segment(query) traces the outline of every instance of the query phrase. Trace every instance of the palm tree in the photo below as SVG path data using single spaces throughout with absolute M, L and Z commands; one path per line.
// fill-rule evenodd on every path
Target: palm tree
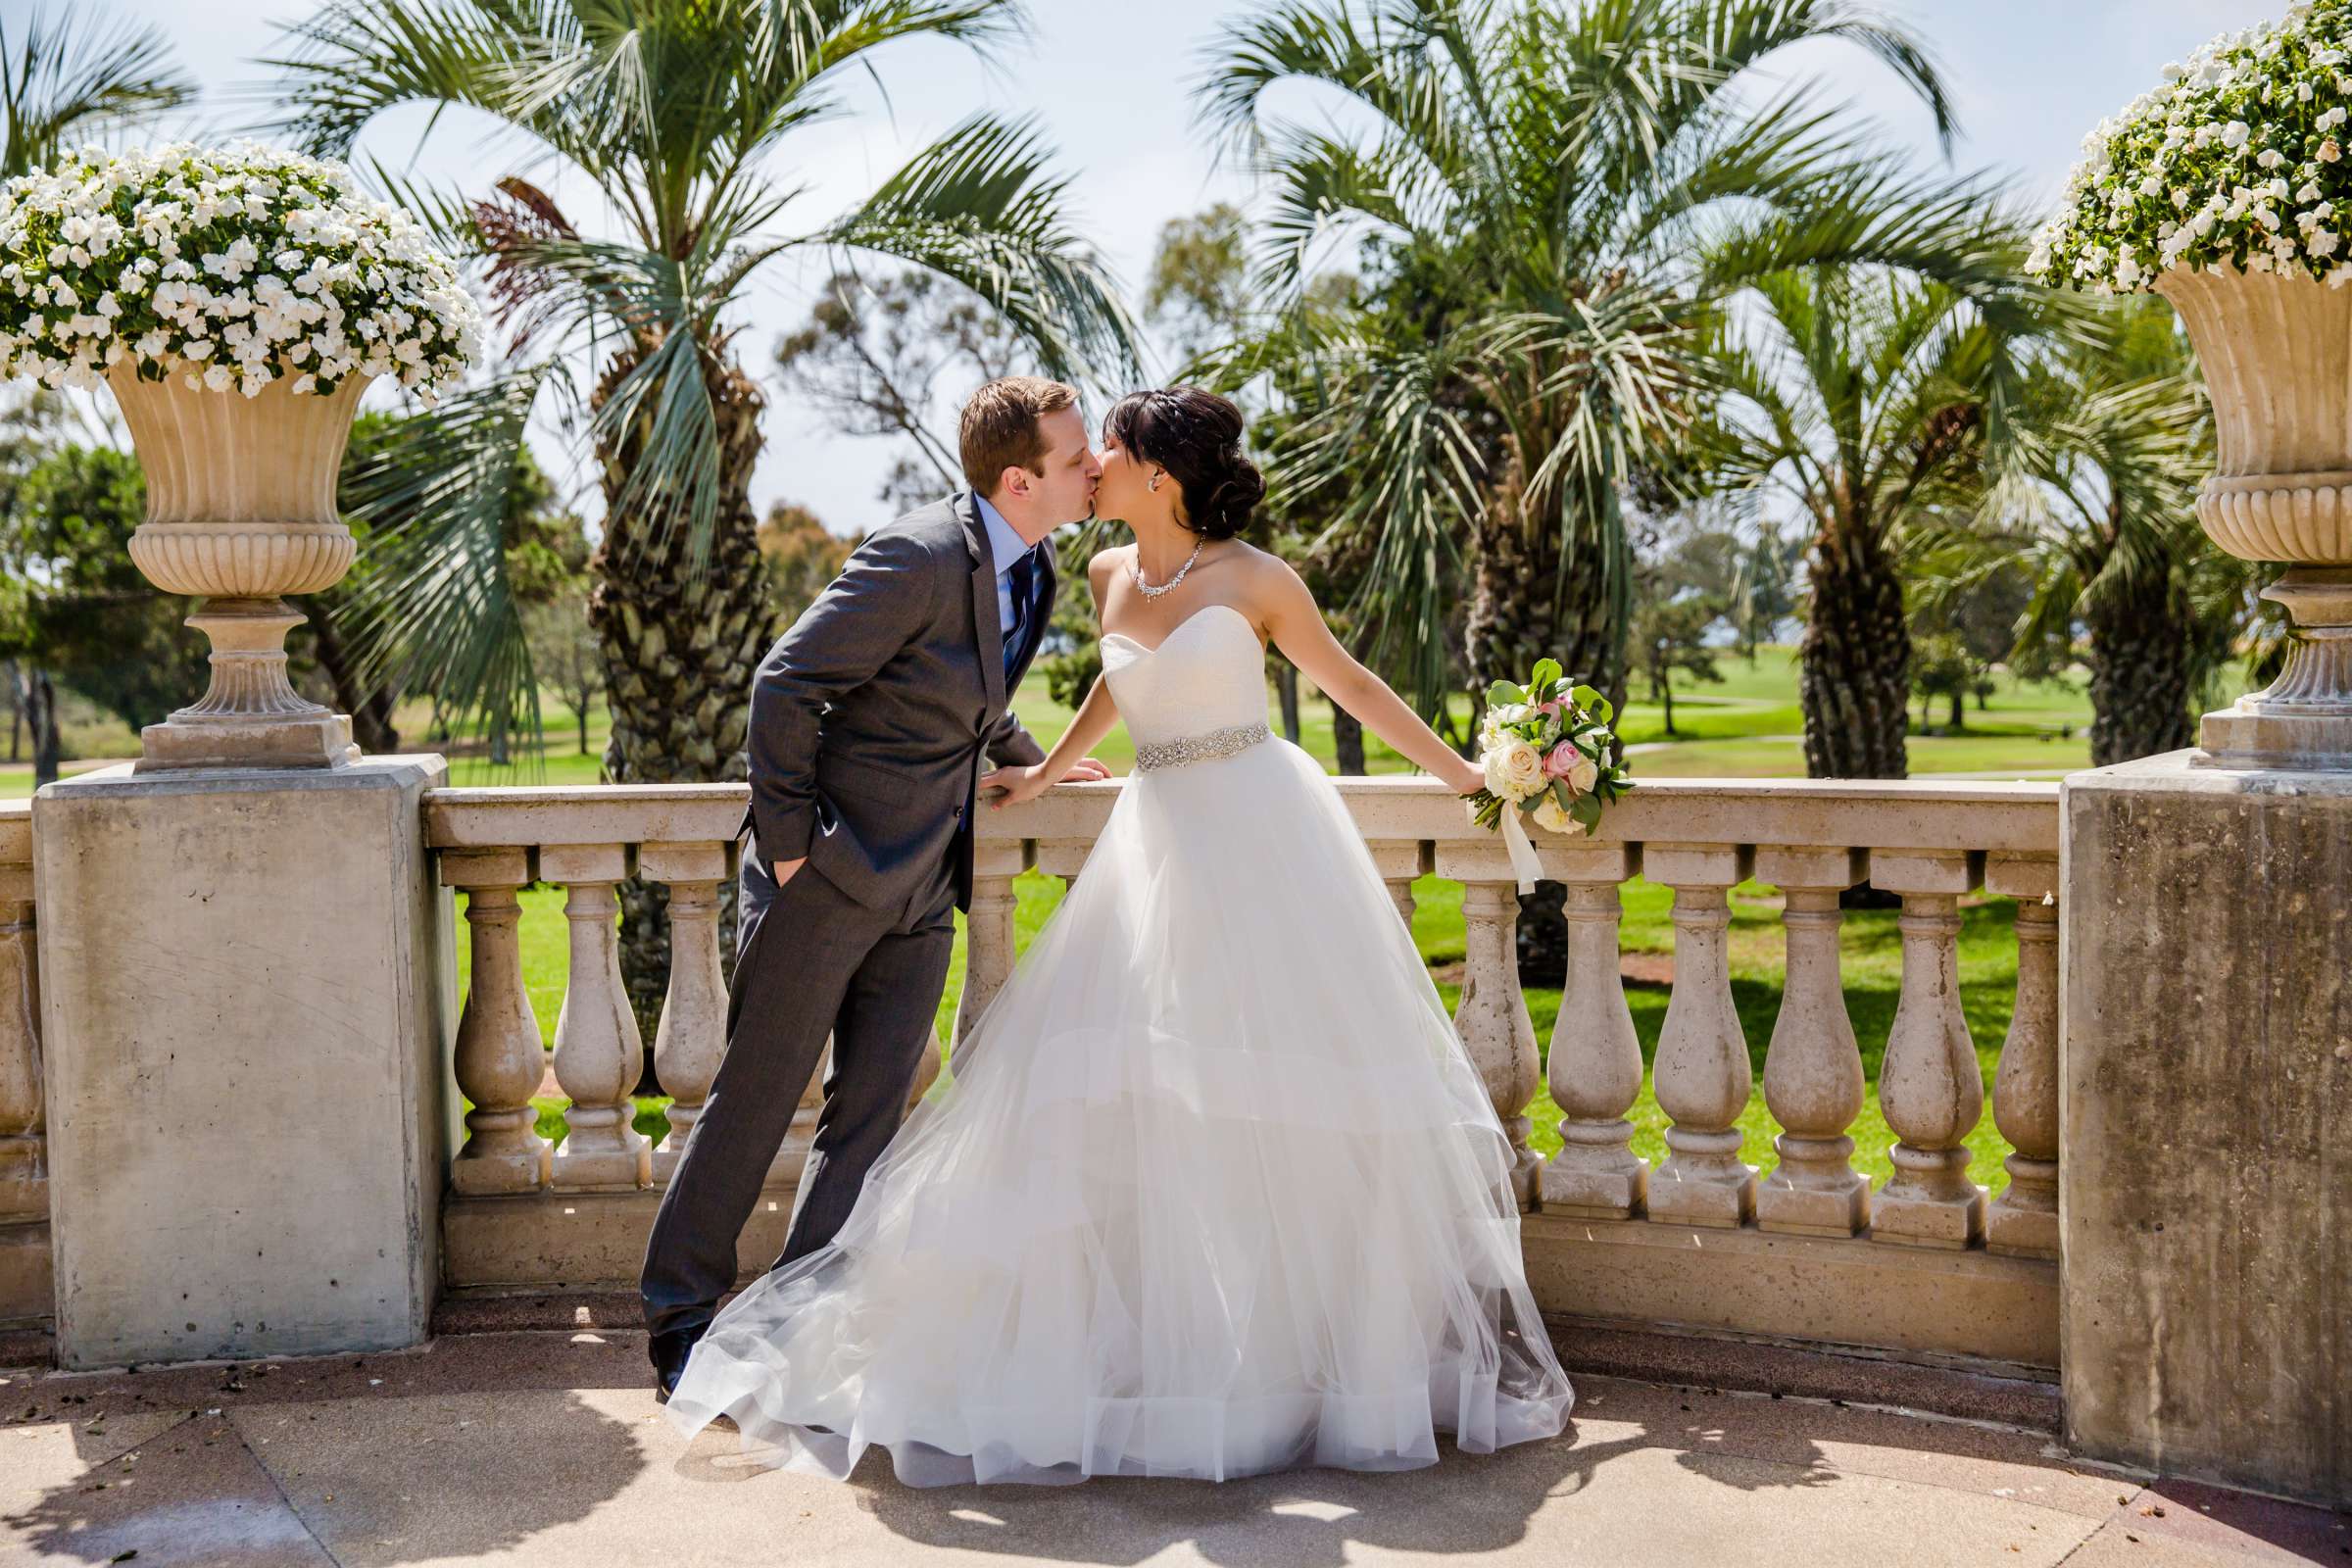
M 1867 261 L 1930 271 L 1964 288 L 1999 286 L 1999 260 L 1984 242 L 1975 185 L 1910 175 L 1801 88 L 1773 93 L 1755 69 L 1789 45 L 1828 38 L 1855 43 L 1888 66 L 1951 128 L 1943 86 L 1919 42 L 1851 0 L 1282 0 L 1230 29 L 1202 88 L 1203 113 L 1271 184 L 1261 284 L 1270 296 L 1298 295 L 1335 238 L 1362 239 L 1369 280 L 1359 310 L 1292 319 L 1212 367 L 1229 383 L 1269 371 L 1301 411 L 1276 470 L 1282 493 L 1378 540 L 1364 590 L 1377 649 L 1433 712 L 1455 674 L 1443 592 L 1449 564 L 1467 555 L 1472 587 L 1461 646 L 1478 684 L 1550 655 L 1621 697 L 1632 572 L 1621 496 L 1675 465 L 1672 439 L 1710 400 L 1699 346 L 1722 300 L 1751 277 L 1809 263 Z M 1297 79 L 1338 90 L 1371 128 L 1361 137 L 1286 122 L 1265 110 L 1267 89 Z
M 2188 347 L 2171 309 L 2157 301 L 2117 302 L 2099 338 L 2074 345 L 2042 369 L 2029 389 L 2016 463 L 1986 497 L 1978 558 L 2024 563 L 2038 582 L 2019 638 L 2022 644 L 2070 648 L 2078 621 L 2086 635 L 2092 706 L 2091 760 L 2101 766 L 2192 745 L 2195 707 L 2207 684 L 2230 662 L 2255 579 L 2249 566 L 2210 547 L 2192 512 L 2198 481 L 2212 466 L 2212 416 Z
M 1718 412 L 1722 435 L 1714 480 L 1789 506 L 1808 527 L 1808 608 L 1799 656 L 1807 771 L 1813 777 L 1903 777 L 1907 770 L 1906 735 L 1912 654 L 1900 559 L 1976 506 L 1986 449 L 2010 441 L 2028 354 L 2068 317 L 2056 297 L 2023 287 L 1976 294 L 1880 270 L 1809 267 L 1757 277 L 1740 326 L 1727 330 L 1714 357 L 1728 395 Z
M 742 779 L 750 678 L 773 632 L 747 484 L 760 446 L 761 391 L 737 357 L 735 308 L 763 265 L 790 251 L 875 252 L 968 286 L 1015 325 L 1054 374 L 1132 367 L 1134 329 L 1103 272 L 1063 220 L 1063 192 L 1030 124 L 975 115 L 921 151 L 842 217 L 793 236 L 772 229 L 801 188 L 772 168 L 794 132 L 841 110 L 841 86 L 893 40 L 931 35 L 986 50 L 1014 31 L 1020 15 L 1009 0 L 332 0 L 293 31 L 281 70 L 285 129 L 317 152 L 345 157 L 373 117 L 399 104 L 463 105 L 490 115 L 544 161 L 585 177 L 611 216 L 612 237 L 588 234 L 538 183 L 514 175 L 443 221 L 486 256 L 492 294 L 517 342 L 586 346 L 601 358 L 587 407 L 605 513 L 589 613 L 602 641 L 613 723 L 604 772 L 618 783 Z M 499 454 L 519 439 L 536 381 L 493 385 L 456 410 L 443 452 L 417 451 L 457 477 L 408 522 L 415 569 L 392 580 L 374 610 L 378 651 L 477 680 L 464 698 L 490 707 L 493 729 L 536 711 L 519 615 L 498 585 L 488 511 L 472 488 L 512 467 Z M 657 1007 L 666 945 L 655 890 L 628 899 L 623 956 L 641 1011 Z

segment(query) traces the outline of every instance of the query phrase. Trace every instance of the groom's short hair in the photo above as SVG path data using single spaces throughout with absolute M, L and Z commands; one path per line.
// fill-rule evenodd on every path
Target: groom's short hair
M 1072 386 L 1047 378 L 1016 374 L 992 380 L 979 387 L 962 409 L 959 423 L 959 456 L 964 476 L 976 495 L 988 496 L 998 488 L 1005 467 L 1016 466 L 1042 472 L 1046 445 L 1038 424 L 1043 416 L 1076 405 L 1079 396 Z

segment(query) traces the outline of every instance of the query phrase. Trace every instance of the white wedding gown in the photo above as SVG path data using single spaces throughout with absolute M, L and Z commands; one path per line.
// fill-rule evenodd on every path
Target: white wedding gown
M 1227 1479 L 1305 1464 L 1387 1471 L 1435 1463 L 1439 1430 L 1475 1452 L 1559 1433 L 1573 1397 L 1524 1277 L 1508 1145 L 1481 1081 L 1337 791 L 1306 753 L 1274 737 L 1130 777 L 1074 886 L 880 1158 L 835 1242 L 760 1278 L 719 1311 L 665 1409 L 688 1435 L 723 1412 L 760 1462 L 846 1478 L 869 1445 L 887 1449 L 901 1483 L 1067 1482 L 1108 1474 Z M 1152 748 L 1266 721 L 1262 648 L 1244 614 L 1215 605 L 1194 612 L 1156 650 L 1105 636 L 1104 668 L 1142 762 Z

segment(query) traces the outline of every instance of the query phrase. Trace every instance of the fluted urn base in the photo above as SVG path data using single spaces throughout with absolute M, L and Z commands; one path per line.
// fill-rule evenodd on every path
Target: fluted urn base
M 286 633 L 305 618 L 279 598 L 209 599 L 185 623 L 205 632 L 212 643 L 210 684 L 204 698 L 142 730 L 143 752 L 133 770 L 236 767 L 297 768 L 337 766 L 359 760 L 361 750 L 352 742 L 349 718 L 300 696 L 291 686 L 283 643 Z
M 2284 607 L 2293 624 L 2285 665 L 2271 686 L 2202 717 L 2199 750 L 2191 760 L 2199 765 L 2237 768 L 2352 769 L 2352 567 L 2296 567 L 2262 594 Z

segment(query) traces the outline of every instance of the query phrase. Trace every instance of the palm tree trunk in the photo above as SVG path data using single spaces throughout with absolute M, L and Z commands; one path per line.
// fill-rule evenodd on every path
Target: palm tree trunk
M 1341 776 L 1362 776 L 1366 770 L 1362 724 L 1334 701 L 1332 707 L 1336 767 Z
M 2194 743 L 2191 612 L 2184 588 L 2169 576 L 2149 574 L 2149 581 L 2126 583 L 2118 592 L 2100 594 L 2086 614 L 2094 717 L 2090 736 L 2093 766 L 2102 766 L 2185 748 Z
M 60 771 L 62 747 L 57 715 L 55 689 L 49 673 L 36 667 L 20 665 L 19 674 L 20 699 L 32 739 L 35 789 L 58 780 Z
M 1874 529 L 1849 522 L 1825 528 L 1809 551 L 1811 611 L 1800 645 L 1800 692 L 1809 777 L 1900 778 L 1907 776 L 1906 738 L 1911 650 L 1900 579 Z
M 1494 678 L 1525 680 L 1540 658 L 1554 657 L 1571 676 L 1598 688 L 1619 712 L 1624 710 L 1628 680 L 1626 620 L 1598 568 L 1571 571 L 1556 602 L 1552 591 L 1559 575 L 1563 543 L 1557 527 L 1530 529 L 1520 525 L 1516 490 L 1506 474 L 1476 540 L 1465 640 L 1472 685 L 1482 689 Z M 1522 985 L 1559 986 L 1565 975 L 1567 935 L 1562 885 L 1545 879 L 1520 898 L 1516 950 Z
M 746 744 L 752 677 L 772 637 L 772 618 L 747 486 L 760 449 L 760 390 L 731 360 L 706 360 L 705 370 L 717 420 L 719 491 L 715 524 L 706 561 L 693 560 L 689 524 L 621 502 L 649 435 L 644 421 L 598 447 L 607 509 L 604 539 L 593 556 L 589 618 L 601 642 L 612 728 L 604 756 L 604 775 L 612 783 L 732 782 L 748 778 Z M 669 966 L 665 888 L 634 880 L 621 886 L 621 965 L 648 1054 L 639 1093 L 656 1092 L 651 1054 Z M 721 887 L 720 954 L 730 980 L 735 945 L 735 885 Z M 610 365 L 597 391 L 598 406 L 652 344 L 641 343 Z
M 1300 732 L 1298 670 L 1286 659 L 1276 658 L 1274 676 L 1284 738 L 1295 746 L 1298 743 Z
M 399 751 L 400 738 L 392 717 L 395 704 L 394 694 L 384 687 L 369 688 L 362 681 L 340 638 L 333 609 L 326 596 L 316 596 L 304 604 L 313 638 L 313 656 L 334 687 L 337 701 L 351 718 L 354 741 L 368 755 L 388 755 Z

